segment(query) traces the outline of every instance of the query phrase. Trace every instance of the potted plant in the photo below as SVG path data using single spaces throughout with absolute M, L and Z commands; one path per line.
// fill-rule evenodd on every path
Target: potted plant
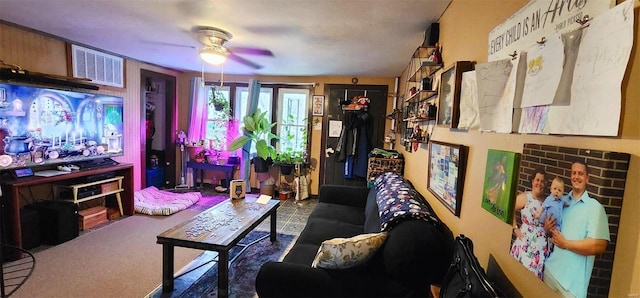
M 231 112 L 229 99 L 225 97 L 223 93 L 219 90 L 217 88 L 213 88 L 212 92 L 210 93 L 209 94 L 209 104 L 213 106 L 215 110 L 219 112 L 223 112 L 226 117 L 226 120 L 229 120 L 231 116 Z
M 228 150 L 233 151 L 238 149 L 249 143 L 255 144 L 257 155 L 254 159 L 254 166 L 257 172 L 261 173 L 269 171 L 267 161 L 276 156 L 276 149 L 271 144 L 272 139 L 278 141 L 279 137 L 271 132 L 276 123 L 271 123 L 267 116 L 267 111 L 263 112 L 258 109 L 251 115 L 248 115 L 243 118 L 245 135 L 238 136 L 229 146 Z
M 296 164 L 302 164 L 304 161 L 302 152 L 296 151 L 284 151 L 286 152 L 281 152 L 277 154 L 274 158 L 274 165 L 279 165 L 282 175 L 290 175 L 293 168 Z

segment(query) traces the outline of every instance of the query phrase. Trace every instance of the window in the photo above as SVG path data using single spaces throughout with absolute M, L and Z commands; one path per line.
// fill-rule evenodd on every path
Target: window
M 241 135 L 243 132 L 244 123 L 243 119 L 246 114 L 248 102 L 248 87 L 236 87 L 236 107 L 238 107 L 234 113 L 234 118 L 239 120 L 237 135 Z M 267 118 L 273 119 L 272 107 L 273 89 L 271 88 L 266 88 L 262 87 L 260 91 L 258 102 L 258 109 L 264 112 L 265 110 L 267 113 Z M 255 156 L 256 152 L 255 144 L 252 143 L 252 146 L 249 153 L 253 156 Z
M 210 86 L 207 90 L 208 101 L 206 131 L 205 135 L 206 141 L 205 146 L 220 151 L 225 150 L 227 146 L 228 132 L 228 124 L 231 116 L 230 93 L 230 88 L 227 86 Z
M 258 108 L 262 111 L 267 111 L 267 116 L 277 122 L 277 130 L 280 140 L 276 145 L 278 151 L 306 152 L 307 146 L 307 127 L 309 100 L 309 90 L 305 88 L 295 88 L 271 85 L 262 85 L 258 102 Z M 225 151 L 229 144 L 239 135 L 243 133 L 243 119 L 246 113 L 248 101 L 248 89 L 246 85 L 230 84 L 222 87 L 218 86 L 208 86 L 208 105 L 206 135 L 206 146 L 216 150 Z M 228 104 L 226 107 L 216 107 L 217 98 L 224 98 Z M 251 149 L 251 155 L 256 155 L 255 144 Z M 273 102 L 277 102 L 275 111 Z M 277 93 L 277 101 L 275 98 Z
M 278 95 L 278 133 L 280 140 L 276 149 L 280 152 L 306 152 L 307 146 L 307 123 L 309 90 L 305 89 L 296 89 L 280 88 Z

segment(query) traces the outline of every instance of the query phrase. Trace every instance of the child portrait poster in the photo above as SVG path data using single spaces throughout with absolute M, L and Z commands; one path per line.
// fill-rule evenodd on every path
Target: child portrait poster
M 519 153 L 490 149 L 488 149 L 487 160 L 481 207 L 506 223 L 510 223 L 512 216 L 513 202 L 515 198 L 518 165 L 520 155 Z
M 532 177 L 536 168 L 541 168 L 546 172 L 545 179 L 545 197 L 549 195 L 549 187 L 554 177 L 561 177 L 565 182 L 564 195 L 568 194 L 571 189 L 571 166 L 574 161 L 587 162 L 589 178 L 586 190 L 589 196 L 597 200 L 605 209 L 608 219 L 610 238 L 605 252 L 595 257 L 595 264 L 591 274 L 587 297 L 604 297 L 608 296 L 617 241 L 623 196 L 630 159 L 630 154 L 617 152 L 543 145 L 539 144 L 524 144 L 518 175 L 517 192 L 514 196 L 518 193 L 531 190 Z M 519 211 L 515 211 L 515 224 L 520 225 L 521 223 Z M 516 238 L 516 234 L 512 232 L 512 245 Z
M 324 106 L 324 95 L 314 95 L 312 98 L 312 108 L 313 116 L 323 116 Z

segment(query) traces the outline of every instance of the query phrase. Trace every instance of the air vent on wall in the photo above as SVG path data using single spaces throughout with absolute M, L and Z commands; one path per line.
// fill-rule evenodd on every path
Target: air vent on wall
M 122 58 L 93 50 L 76 45 L 72 45 L 73 76 L 79 78 L 88 78 L 92 80 L 93 83 L 124 88 L 123 78 L 124 72 L 124 62 Z

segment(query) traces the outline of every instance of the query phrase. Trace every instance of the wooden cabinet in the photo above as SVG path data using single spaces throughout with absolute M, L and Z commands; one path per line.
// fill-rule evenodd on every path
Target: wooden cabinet
M 457 128 L 460 115 L 460 95 L 461 89 L 462 73 L 473 69 L 473 63 L 470 61 L 458 61 L 444 68 L 440 75 L 440 83 L 438 96 L 437 125 L 452 128 Z

